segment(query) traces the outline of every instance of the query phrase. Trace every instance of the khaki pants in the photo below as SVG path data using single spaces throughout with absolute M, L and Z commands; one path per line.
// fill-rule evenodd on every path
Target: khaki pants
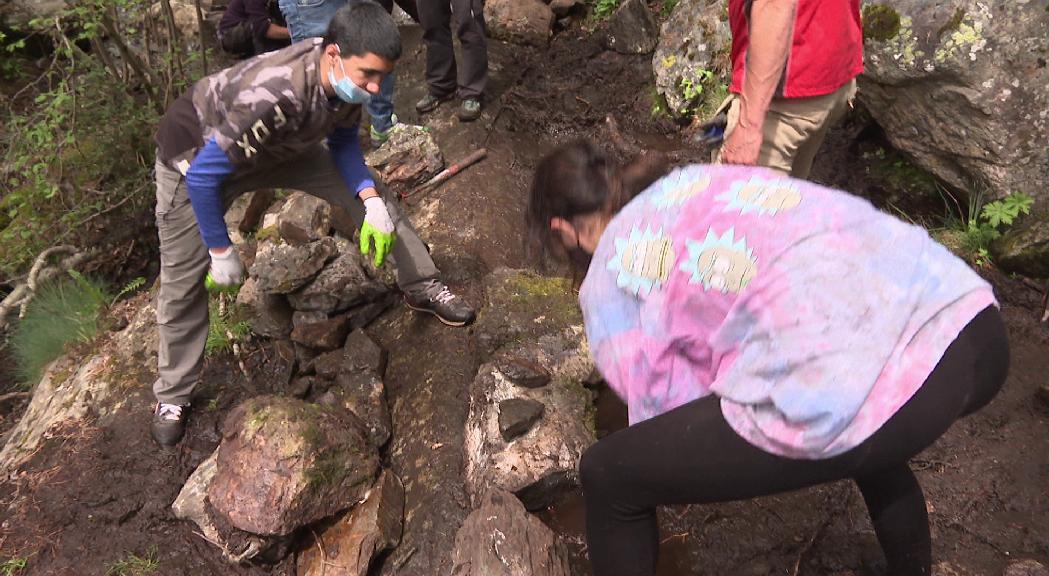
M 808 177 L 816 154 L 825 137 L 827 130 L 843 117 L 856 93 L 856 80 L 854 79 L 833 93 L 809 98 L 774 98 L 771 103 L 763 127 L 763 140 L 757 163 L 789 174 L 793 177 L 804 179 Z M 738 124 L 740 111 L 739 97 L 734 97 L 727 114 L 726 140 Z
M 159 377 L 154 386 L 155 397 L 162 403 L 188 404 L 201 372 L 208 331 L 208 296 L 204 286 L 204 277 L 209 267 L 210 259 L 189 200 L 184 175 L 157 160 L 156 165 L 156 221 L 160 239 L 161 283 L 157 304 L 157 316 L 159 336 Z M 319 145 L 317 149 L 291 162 L 281 164 L 261 173 L 228 181 L 223 191 L 223 201 L 227 208 L 238 195 L 254 190 L 277 187 L 301 190 L 345 209 L 359 228 L 364 218 L 363 204 L 348 190 L 333 162 L 327 149 Z M 386 205 L 396 228 L 397 239 L 390 258 L 396 267 L 398 284 L 406 293 L 425 288 L 438 272 L 424 244 L 393 202 L 384 194 Z

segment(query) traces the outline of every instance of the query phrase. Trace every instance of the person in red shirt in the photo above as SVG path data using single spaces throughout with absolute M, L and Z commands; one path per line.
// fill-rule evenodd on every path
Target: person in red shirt
M 815 155 L 828 129 L 844 115 L 856 91 L 856 76 L 863 72 L 863 40 L 859 0 L 729 0 L 729 18 L 733 38 L 731 56 L 733 67 L 731 91 L 734 95 L 729 111 L 725 142 L 719 156 L 723 163 L 769 166 L 799 178 L 807 178 Z

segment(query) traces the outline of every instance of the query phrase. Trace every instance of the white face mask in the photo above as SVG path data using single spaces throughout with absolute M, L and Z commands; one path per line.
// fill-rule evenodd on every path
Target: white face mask
M 358 86 L 349 78 L 345 71 L 343 60 L 341 58 L 337 58 L 343 77 L 336 81 L 333 68 L 330 68 L 328 78 L 330 83 L 338 98 L 345 102 L 353 104 L 367 104 L 370 100 L 371 94 Z

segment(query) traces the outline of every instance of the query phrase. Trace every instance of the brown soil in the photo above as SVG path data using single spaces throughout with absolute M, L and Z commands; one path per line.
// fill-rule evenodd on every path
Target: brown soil
M 159 450 L 148 436 L 150 392 L 145 386 L 130 390 L 127 404 L 110 419 L 58 430 L 16 476 L 0 482 L 0 559 L 29 558 L 25 575 L 103 575 L 121 559 L 155 553 L 161 575 L 292 574 L 291 558 L 278 566 L 230 567 L 192 525 L 174 519 L 169 507 L 188 475 L 218 444 L 221 419 L 241 400 L 260 393 L 283 393 L 286 373 L 273 343 L 248 344 L 250 383 L 228 357 L 210 359 L 186 440 L 176 450 Z M 521 224 L 532 167 L 551 145 L 582 135 L 609 142 L 601 122 L 615 113 L 629 139 L 686 158 L 703 159 L 707 152 L 684 147 L 668 121 L 651 119 L 651 59 L 608 54 L 576 26 L 556 36 L 547 51 L 530 51 L 492 42 L 492 75 L 485 115 L 476 123 L 460 126 L 449 103 L 427 118 L 450 162 L 486 145 L 489 157 L 408 209 L 452 285 L 474 302 L 484 301 L 479 282 L 489 270 L 501 265 L 526 266 Z M 1049 329 L 1035 320 L 1039 296 L 1018 281 L 991 273 L 1002 295 L 1013 340 L 1013 372 L 1001 396 L 984 411 L 956 425 L 939 443 L 915 461 L 930 504 L 937 558 L 978 574 L 999 574 L 1007 560 L 1024 556 L 1049 561 L 1049 503 L 1044 486 L 1049 467 L 1047 410 L 1032 399 L 1049 366 L 1045 353 Z M 395 431 L 384 458 L 406 480 L 408 507 L 419 511 L 406 528 L 406 544 L 386 558 L 381 574 L 447 574 L 450 541 L 467 510 L 461 486 L 461 446 L 468 385 L 483 357 L 473 330 L 452 330 L 395 306 L 368 330 L 390 354 L 386 380 Z M 724 505 L 669 508 L 663 512 L 663 574 L 877 574 L 881 559 L 860 498 L 850 485 L 842 483 L 789 495 Z M 862 151 L 879 143 L 860 118 L 834 132 L 816 170 L 817 179 L 875 199 L 894 197 L 883 183 L 867 178 Z M 417 122 L 412 105 L 426 90 L 421 82 L 424 56 L 418 28 L 406 28 L 397 104 L 404 121 Z M 541 515 L 570 545 L 577 574 L 588 574 L 578 493 Z M 603 432 L 623 425 L 622 405 L 605 392 L 599 400 Z M 427 410 L 429 415 L 415 423 L 405 420 Z

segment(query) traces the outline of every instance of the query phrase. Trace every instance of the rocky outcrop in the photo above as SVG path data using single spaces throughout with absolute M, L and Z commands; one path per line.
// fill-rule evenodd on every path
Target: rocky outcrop
M 997 198 L 1018 190 L 1036 198 L 1036 210 L 1049 208 L 1049 156 L 1045 152 L 1049 129 L 1049 15 L 1044 2 L 1022 1 L 1004 4 L 967 0 L 928 2 L 921 0 L 883 0 L 865 3 L 865 72 L 860 78 L 859 97 L 893 144 L 925 169 L 956 188 Z
M 624 0 L 609 19 L 608 28 L 603 38 L 603 43 L 606 48 L 625 54 L 648 54 L 653 52 L 658 44 L 659 36 L 659 25 L 655 16 L 643 0 Z
M 511 42 L 536 46 L 545 46 L 553 30 L 554 13 L 548 5 L 540 0 L 489 0 L 485 3 L 484 12 L 489 34 L 496 38 Z
M 297 566 L 299 576 L 366 576 L 373 559 L 381 553 L 396 546 L 400 540 L 403 524 L 404 488 L 395 474 L 385 470 L 364 501 L 328 528 L 318 534 L 312 544 L 307 546 L 299 556 Z
M 17 30 L 27 30 L 31 21 L 38 19 L 51 19 L 67 8 L 67 0 L 3 0 L 0 4 L 0 23 L 6 28 Z
M 259 396 L 242 403 L 230 413 L 223 428 L 223 439 L 218 451 L 215 476 L 208 490 L 208 497 L 215 511 L 237 529 L 263 536 L 288 535 L 297 528 L 351 507 L 367 492 L 378 470 L 378 457 L 357 417 L 343 409 L 312 404 L 291 398 Z
M 499 362 L 481 365 L 470 392 L 470 410 L 466 425 L 465 457 L 467 489 L 475 501 L 492 487 L 515 493 L 528 509 L 538 509 L 553 503 L 562 492 L 578 485 L 578 462 L 584 450 L 595 442 L 591 393 L 582 384 L 593 369 L 580 325 L 559 333 L 540 337 L 537 343 L 513 347 L 501 352 L 500 356 L 523 358 L 540 365 L 553 376 L 549 384 L 534 388 L 518 387 L 498 369 Z
M 359 250 L 352 249 L 343 252 L 320 272 L 316 277 L 301 289 L 288 294 L 288 301 L 295 310 L 304 311 L 315 311 L 329 313 L 344 311 L 351 307 L 380 297 L 388 291 L 385 285 L 373 279 L 368 273 Z
M 528 514 L 519 501 L 511 494 L 502 491 L 494 490 L 484 496 L 480 506 L 470 514 L 456 535 L 452 576 L 567 576 L 571 575 L 565 548 L 559 543 L 555 534 L 538 519 Z
M 1034 560 L 1021 560 L 1011 562 L 1004 571 L 1003 576 L 1049 576 L 1049 568 Z
M 666 100 L 670 112 L 678 116 L 686 116 L 701 106 L 707 107 L 706 98 L 717 91 L 712 89 L 719 84 L 728 84 L 731 74 L 731 63 L 729 57 L 731 46 L 731 32 L 727 21 L 728 15 L 727 0 L 681 0 L 662 26 L 652 63 L 657 90 Z
M 36 450 L 52 428 L 59 423 L 72 424 L 91 417 L 97 425 L 104 425 L 108 418 L 133 397 L 125 392 L 130 387 L 150 387 L 157 376 L 157 344 L 156 311 L 148 296 L 142 295 L 136 299 L 137 311 L 126 328 L 110 337 L 104 338 L 95 352 L 90 356 L 69 355 L 61 357 L 46 368 L 40 382 L 34 387 L 32 399 L 22 417 L 10 431 L 0 453 L 0 477 L 5 477 L 28 459 Z

